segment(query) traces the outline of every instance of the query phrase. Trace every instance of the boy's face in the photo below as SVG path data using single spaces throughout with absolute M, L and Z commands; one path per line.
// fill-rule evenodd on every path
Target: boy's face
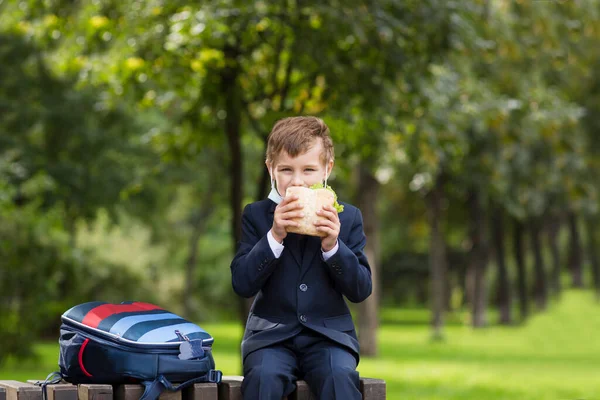
M 322 162 L 321 156 L 323 152 L 322 140 L 319 138 L 314 141 L 311 148 L 305 153 L 301 154 L 296 157 L 291 157 L 287 152 L 282 151 L 277 158 L 276 162 L 271 165 L 267 162 L 267 167 L 270 173 L 272 167 L 272 173 L 276 183 L 276 187 L 280 195 L 284 197 L 288 187 L 293 186 L 298 186 L 309 187 L 315 184 L 324 182 L 325 176 L 325 166 Z M 332 160 L 328 162 L 327 171 L 327 175 L 330 174 L 334 164 Z

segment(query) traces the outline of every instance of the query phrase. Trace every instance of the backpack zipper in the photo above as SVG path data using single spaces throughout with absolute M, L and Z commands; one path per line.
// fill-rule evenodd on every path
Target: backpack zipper
M 88 336 L 98 342 L 112 346 L 120 349 L 133 350 L 131 349 L 140 350 L 150 353 L 158 353 L 179 354 L 179 346 L 184 342 L 152 343 L 138 343 L 124 339 L 117 335 L 107 333 L 103 331 L 88 327 L 66 318 L 64 318 L 62 328 L 68 331 L 81 334 L 87 337 Z M 203 344 L 208 341 L 209 346 L 201 346 L 206 351 L 211 351 L 212 347 L 210 346 L 215 339 L 211 339 L 203 340 Z M 72 322 L 74 326 L 69 326 Z

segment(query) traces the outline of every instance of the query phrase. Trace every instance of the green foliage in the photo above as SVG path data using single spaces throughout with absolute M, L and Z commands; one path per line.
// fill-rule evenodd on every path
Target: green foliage
M 7 25 L 12 18 L 4 19 L 0 32 L 0 73 L 9 78 L 0 80 L 0 132 L 0 184 L 3 188 L 0 203 L 0 257 L 4 261 L 0 270 L 3 301 L 0 305 L 0 338 L 5 344 L 0 351 L 0 362 L 10 353 L 23 354 L 30 350 L 22 338 L 35 336 L 58 326 L 60 313 L 78 302 L 90 301 L 90 297 L 116 299 L 124 292 L 135 295 L 140 277 L 121 270 L 122 266 L 107 263 L 96 256 L 96 252 L 75 247 L 75 226 L 77 221 L 92 220 L 101 206 L 113 213 L 123 190 L 135 179 L 136 166 L 144 153 L 134 145 L 131 136 L 137 129 L 124 104 L 107 102 L 101 95 L 101 88 L 79 88 L 71 73 L 58 74 L 50 68 L 46 52 L 49 46 L 44 35 L 38 35 L 38 25 L 28 26 L 25 21 Z M 55 18 L 46 18 L 44 24 L 55 25 Z
M 139 296 L 144 292 L 140 286 L 141 276 L 130 273 L 120 265 L 110 264 L 101 259 L 92 251 L 73 248 L 70 244 L 69 236 L 64 227 L 61 212 L 57 207 L 50 210 L 41 209 L 42 199 L 35 191 L 36 182 L 28 182 L 28 193 L 31 197 L 29 203 L 23 206 L 16 206 L 13 201 L 14 190 L 4 180 L 0 180 L 3 195 L 0 200 L 0 257 L 2 264 L 0 271 L 0 291 L 2 299 L 0 306 L 0 339 L 4 343 L 0 350 L 0 364 L 8 355 L 29 356 L 32 349 L 24 338 L 32 338 L 48 332 L 56 332 L 60 321 L 60 314 L 76 304 L 88 301 L 91 292 L 98 300 L 118 301 L 124 292 L 134 296 Z

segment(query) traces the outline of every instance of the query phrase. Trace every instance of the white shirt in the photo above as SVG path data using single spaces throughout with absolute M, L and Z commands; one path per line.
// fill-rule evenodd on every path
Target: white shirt
M 273 236 L 270 229 L 267 235 L 268 241 L 271 249 L 275 257 L 279 258 L 284 248 L 284 245 L 276 241 Z M 334 248 L 326 252 L 321 249 L 324 261 L 326 261 L 338 251 L 339 245 L 337 240 Z

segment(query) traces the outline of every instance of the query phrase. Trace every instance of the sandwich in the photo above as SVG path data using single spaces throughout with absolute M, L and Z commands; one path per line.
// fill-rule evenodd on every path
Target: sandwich
M 324 205 L 334 206 L 339 213 L 343 211 L 343 206 L 337 202 L 337 195 L 330 186 L 324 187 L 324 184 L 316 184 L 308 188 L 304 187 L 288 187 L 286 191 L 286 196 L 295 195 L 299 197 L 297 201 L 303 205 L 304 217 L 293 218 L 293 221 L 297 222 L 301 225 L 297 227 L 287 227 L 287 232 L 313 236 L 325 237 L 325 233 L 317 230 L 314 222 L 326 218 L 316 214 L 317 211 L 322 209 Z

